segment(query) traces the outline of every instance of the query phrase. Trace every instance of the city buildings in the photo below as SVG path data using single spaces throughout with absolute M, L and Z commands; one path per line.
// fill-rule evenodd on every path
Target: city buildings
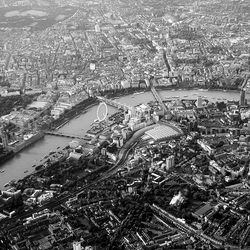
M 1 124 L 1 154 L 12 155 L 12 150 L 16 152 L 48 133 L 73 139 L 73 141 L 57 152 L 51 151 L 35 166 L 36 171 L 23 179 L 6 183 L 6 190 L 0 193 L 0 249 L 142 249 L 146 248 L 199 249 L 248 249 L 250 244 L 249 237 L 249 172 L 249 111 L 247 92 L 249 85 L 249 7 L 247 1 L 151 1 L 67 1 L 0 1 L 1 10 L 0 63 Z M 62 134 L 56 130 L 98 101 L 125 94 L 150 89 L 157 102 L 143 103 L 135 107 L 117 103 L 117 107 L 123 110 L 102 121 L 94 121 L 86 135 Z M 164 89 L 213 89 L 220 90 L 218 100 L 212 100 L 201 91 L 191 98 L 169 98 L 163 101 L 157 90 Z M 12 26 L 10 15 L 27 20 L 30 15 L 33 22 L 20 28 Z M 240 90 L 238 101 L 225 100 L 223 93 L 228 90 Z M 18 8 L 39 8 L 42 12 L 19 11 L 10 13 L 6 6 Z M 66 9 L 71 13 L 64 16 L 55 14 L 51 20 L 51 10 Z M 39 28 L 43 20 L 51 24 L 46 28 Z M 138 92 L 133 98 L 141 98 Z M 6 20 L 10 27 L 4 27 Z

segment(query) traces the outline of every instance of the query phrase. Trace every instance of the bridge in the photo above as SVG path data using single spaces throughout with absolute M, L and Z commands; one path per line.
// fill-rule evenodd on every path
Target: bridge
M 104 97 L 98 96 L 97 95 L 97 99 L 102 102 L 104 102 L 109 105 L 115 107 L 119 109 L 122 109 L 126 111 L 131 110 L 131 112 L 134 108 L 134 107 L 115 101 L 117 100 L 112 100 Z
M 156 90 L 154 86 L 155 81 L 156 81 L 154 77 L 152 80 L 151 78 L 150 85 L 150 89 L 154 97 L 161 107 L 163 109 L 164 113 L 164 114 L 171 115 L 170 111 L 167 108 L 163 102 L 160 96 Z
M 53 131 L 45 131 L 46 136 L 47 135 L 51 135 L 54 136 L 63 137 L 75 139 L 84 139 L 83 137 L 76 135 L 59 132 Z

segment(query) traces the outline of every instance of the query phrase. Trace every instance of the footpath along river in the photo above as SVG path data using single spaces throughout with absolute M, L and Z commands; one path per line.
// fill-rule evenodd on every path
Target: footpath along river
M 23 150 L 14 157 L 0 166 L 0 170 L 4 170 L 4 172 L 0 174 L 0 190 L 4 189 L 4 184 L 14 179 L 18 180 L 33 172 L 34 170 L 33 165 L 38 164 L 43 157 L 47 155 L 52 151 L 57 151 L 57 147 L 64 147 L 73 139 L 47 135 L 42 139 Z M 198 96 L 204 96 L 211 101 L 239 100 L 240 97 L 239 92 L 209 91 L 195 90 L 164 90 L 159 92 L 163 100 L 169 97 L 177 97 L 189 99 L 190 98 L 194 99 Z M 97 105 L 87 109 L 87 112 L 74 119 L 71 120 L 57 131 L 81 136 L 83 136 L 90 127 L 94 120 L 96 119 Z M 137 105 L 141 103 L 147 103 L 154 99 L 150 91 L 139 94 L 133 94 L 117 98 L 117 101 L 130 105 Z M 116 110 L 115 108 L 109 107 L 108 114 L 113 114 Z M 250 93 L 245 96 L 250 99 Z

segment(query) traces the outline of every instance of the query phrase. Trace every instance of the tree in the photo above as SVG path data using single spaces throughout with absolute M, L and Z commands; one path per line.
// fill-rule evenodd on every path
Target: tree
M 216 104 L 218 109 L 221 111 L 224 111 L 225 110 L 227 106 L 226 107 L 226 103 L 222 102 L 217 102 Z

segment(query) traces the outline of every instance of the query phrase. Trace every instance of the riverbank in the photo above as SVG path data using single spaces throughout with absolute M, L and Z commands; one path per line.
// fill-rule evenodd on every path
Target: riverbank
M 50 130 L 55 130 L 59 129 L 65 125 L 72 120 L 85 113 L 89 109 L 94 106 L 98 104 L 99 101 L 94 97 L 91 97 L 87 99 L 78 104 L 70 110 L 66 111 L 59 119 L 55 120 L 50 124 L 46 127 L 43 129 Z M 110 90 L 100 93 L 101 96 L 104 96 L 108 98 L 117 98 L 133 94 L 137 92 L 149 92 L 150 90 L 149 88 L 141 87 L 137 87 L 135 88 L 131 88 L 114 90 Z M 238 93 L 239 91 L 240 90 L 234 89 L 235 90 L 219 89 L 208 89 L 204 87 L 200 86 L 200 88 L 192 87 L 190 86 L 186 88 L 179 88 L 179 86 L 175 85 L 171 85 L 167 86 L 156 86 L 157 91 L 172 90 L 176 90 L 180 91 L 181 90 L 185 91 L 196 90 L 217 91 L 231 92 Z M 24 147 L 21 148 L 22 151 L 27 146 L 31 144 L 26 143 Z M 15 149 L 14 151 L 15 153 L 19 152 L 21 150 L 16 151 Z M 11 158 L 6 158 L 7 161 Z M 2 162 L 3 163 L 6 161 Z
M 12 146 L 10 146 L 10 149 L 16 154 L 18 153 L 27 147 L 31 145 L 44 137 L 44 133 L 41 131 L 31 136 L 29 139 L 21 141 L 21 142 L 16 145 Z
M 53 130 L 61 126 L 65 123 L 66 123 L 72 119 L 76 118 L 79 114 L 80 115 L 88 109 L 98 104 L 100 102 L 94 97 L 90 97 L 90 98 L 85 100 L 82 102 L 78 104 L 70 110 L 64 113 L 63 116 L 56 120 L 52 122 L 49 129 Z M 139 91 L 140 92 L 147 92 L 151 90 L 149 88 L 141 87 L 134 87 L 136 88 L 119 89 L 113 90 L 109 90 L 100 93 L 100 96 L 104 96 L 107 98 L 117 98 L 128 95 L 133 94 Z M 236 93 L 240 91 L 239 89 L 234 89 L 216 88 L 212 89 L 207 88 L 204 86 L 195 87 L 191 86 L 186 86 L 182 88 L 181 86 L 173 85 L 170 85 L 166 86 L 156 86 L 157 91 L 172 90 L 188 90 L 186 91 L 193 90 L 198 90 L 200 89 L 210 91 L 217 91 L 234 92 Z
M 87 109 L 97 104 L 98 102 L 96 98 L 89 98 L 81 102 L 75 106 L 71 109 L 66 111 L 62 116 L 55 120 L 50 123 L 46 129 L 54 130 L 62 125 L 67 122 L 79 115 Z
M 5 172 L 0 174 L 0 189 L 4 189 L 4 184 L 14 179 L 22 179 L 28 174 L 32 174 L 35 169 L 31 167 L 34 165 L 39 165 L 41 159 L 52 151 L 57 151 L 59 146 L 62 150 L 72 139 L 46 135 L 43 140 L 40 140 L 31 146 L 30 146 L 2 165 L 1 168 Z M 166 97 L 174 97 L 179 96 L 180 99 L 191 98 L 196 99 L 198 93 L 206 95 L 207 99 L 214 102 L 221 99 L 222 97 L 227 100 L 239 100 L 239 91 L 218 91 L 216 90 L 203 92 L 200 88 L 195 88 L 192 90 L 188 90 L 177 88 L 173 91 L 166 89 L 158 92 L 163 99 Z M 76 115 L 58 130 L 59 132 L 73 134 L 83 136 L 96 118 L 97 106 L 97 102 L 92 105 L 85 106 L 80 115 Z M 136 88 L 125 92 L 124 90 L 116 91 L 109 91 L 102 94 L 109 94 L 110 98 L 117 98 L 117 101 L 129 105 L 135 106 L 141 103 L 146 103 L 150 101 L 155 101 L 154 98 L 148 89 L 144 88 Z M 116 109 L 109 106 L 109 114 L 115 113 Z M 133 95 L 134 92 L 141 92 L 145 92 L 138 95 Z M 246 94 L 247 98 L 249 98 L 250 94 Z M 28 169 L 29 173 L 23 173 Z
M 166 86 L 155 86 L 156 89 L 161 91 L 162 90 L 194 90 L 198 90 L 200 89 L 208 91 L 219 91 L 234 92 L 238 92 L 241 90 L 235 87 L 229 88 L 225 88 L 217 86 L 216 88 L 208 88 L 205 86 L 189 86 L 183 85 L 185 86 L 179 85 L 170 85 Z
M 92 107 L 98 104 L 99 102 L 96 97 L 91 97 L 74 106 L 71 110 L 66 111 L 60 118 L 54 121 L 46 128 L 45 129 L 53 130 L 61 128 L 64 125 L 71 120 L 82 114 Z M 117 98 L 123 96 L 129 95 L 137 92 L 138 91 L 149 91 L 149 89 L 137 87 L 138 88 L 131 88 L 125 89 L 113 90 L 102 92 L 101 91 L 100 96 L 104 96 L 108 98 Z

